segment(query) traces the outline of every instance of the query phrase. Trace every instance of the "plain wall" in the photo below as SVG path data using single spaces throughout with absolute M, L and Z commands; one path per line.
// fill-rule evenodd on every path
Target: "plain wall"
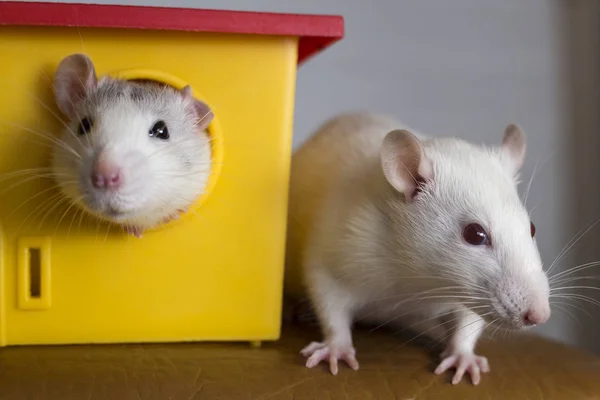
M 499 145 L 506 124 L 517 122 L 528 132 L 529 148 L 527 162 L 523 170 L 523 193 L 536 162 L 541 161 L 527 203 L 538 229 L 538 241 L 543 260 L 549 264 L 578 229 L 600 214 L 597 173 L 589 170 L 600 170 L 595 154 L 598 148 L 593 137 L 599 126 L 596 115 L 598 107 L 597 63 L 597 0 L 377 0 L 369 2 L 362 0 L 135 0 L 127 3 L 133 5 L 159 5 L 263 11 L 342 14 L 345 18 L 346 38 L 300 67 L 297 81 L 294 144 L 298 145 L 325 119 L 341 111 L 366 108 L 393 114 L 416 129 L 432 135 L 456 135 L 478 142 Z M 544 335 L 600 352 L 593 338 L 600 336 L 600 307 L 589 307 L 590 316 L 559 303 L 550 322 L 537 330 Z M 556 270 L 599 258 L 592 231 Z M 127 2 L 97 0 L 90 2 L 112 4 Z M 594 291 L 585 293 L 600 298 Z

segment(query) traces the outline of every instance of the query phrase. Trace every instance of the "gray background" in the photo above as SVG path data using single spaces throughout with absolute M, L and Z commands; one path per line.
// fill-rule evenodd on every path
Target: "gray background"
M 596 154 L 598 148 L 598 64 L 598 20 L 600 2 L 593 0 L 219 0 L 161 0 L 107 1 L 97 0 L 91 2 L 108 4 L 155 5 L 288 12 L 341 14 L 345 17 L 346 39 L 306 63 L 299 71 L 297 85 L 294 144 L 298 145 L 325 119 L 338 112 L 350 109 L 368 108 L 393 114 L 416 129 L 432 135 L 458 135 L 474 141 L 495 144 L 500 142 L 504 127 L 511 122 L 519 123 L 529 135 L 529 155 L 523 173 L 524 189 L 536 162 L 540 162 L 527 204 L 538 227 L 538 241 L 545 263 L 549 265 L 576 231 L 600 216 L 599 170 Z M 600 353 L 600 307 L 588 305 L 589 316 L 572 307 L 555 310 L 551 322 L 537 330 L 544 335 Z M 599 228 L 591 231 L 556 270 L 599 259 L 598 236 Z M 600 299 L 600 291 L 577 292 Z M 600 276 L 600 266 L 590 271 Z

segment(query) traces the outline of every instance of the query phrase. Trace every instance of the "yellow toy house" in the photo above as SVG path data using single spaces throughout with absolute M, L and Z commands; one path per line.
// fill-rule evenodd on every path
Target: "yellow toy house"
M 0 345 L 223 340 L 261 341 L 278 339 L 280 330 L 286 216 L 296 72 L 297 65 L 343 36 L 342 17 L 144 7 L 18 2 L 0 2 L 0 183 Z M 72 53 L 86 53 L 93 61 L 99 75 L 110 74 L 127 78 L 155 79 L 179 88 L 187 84 L 214 110 L 215 117 L 208 129 L 212 140 L 213 165 L 208 191 L 186 215 L 138 239 L 113 229 L 62 200 L 48 169 L 51 143 L 63 126 L 52 92 L 52 77 L 59 60 Z

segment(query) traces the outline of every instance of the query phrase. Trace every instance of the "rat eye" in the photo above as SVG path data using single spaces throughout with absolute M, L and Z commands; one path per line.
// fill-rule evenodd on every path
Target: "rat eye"
M 93 122 L 91 118 L 87 117 L 85 117 L 80 121 L 78 129 L 78 135 L 83 136 L 81 135 L 85 135 L 89 133 L 93 125 Z
M 536 228 L 533 222 L 530 222 L 530 231 L 532 239 L 534 237 L 536 232 Z
M 158 120 L 153 126 L 149 132 L 150 137 L 155 137 L 160 139 L 165 140 L 169 139 L 169 134 L 168 129 L 165 122 L 161 120 Z
M 489 239 L 487 234 L 482 226 L 478 224 L 474 223 L 466 226 L 463 232 L 463 237 L 467 243 L 476 246 L 485 245 L 489 243 Z

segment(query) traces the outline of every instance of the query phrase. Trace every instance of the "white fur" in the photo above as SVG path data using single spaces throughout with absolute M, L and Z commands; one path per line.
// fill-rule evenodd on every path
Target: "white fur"
M 523 314 L 533 306 L 548 314 L 548 285 L 535 241 L 530 237 L 530 219 L 518 196 L 514 172 L 520 165 L 510 164 L 510 147 L 485 148 L 454 138 L 421 139 L 424 155 L 433 167 L 433 177 L 413 202 L 407 202 L 402 194 L 396 191 L 383 175 L 380 157 L 382 142 L 388 132 L 406 127 L 390 118 L 369 113 L 348 113 L 328 121 L 294 155 L 292 165 L 286 270 L 286 291 L 293 296 L 301 296 L 304 289 L 297 284 L 301 276 L 314 305 L 330 350 L 343 354 L 351 345 L 350 323 L 357 318 L 377 323 L 399 323 L 421 331 L 436 339 L 446 338 L 448 329 L 454 329 L 446 346 L 469 357 L 485 324 L 478 315 L 491 312 L 484 320 L 510 328 L 523 328 Z M 471 246 L 462 237 L 464 225 L 477 222 L 487 229 L 493 246 Z M 454 328 L 449 325 L 438 326 L 442 317 L 455 318 Z
M 66 129 L 53 149 L 53 169 L 58 183 L 65 194 L 92 214 L 115 223 L 134 226 L 144 229 L 153 227 L 182 209 L 187 209 L 202 193 L 207 183 L 211 168 L 211 151 L 208 134 L 197 127 L 198 119 L 194 112 L 194 103 L 173 88 L 102 78 L 95 87 L 89 88 L 86 97 L 76 107 Z M 97 190 L 92 185 L 90 179 L 93 162 L 101 152 L 121 168 L 123 184 L 116 192 Z M 165 121 L 170 134 L 169 140 L 162 140 L 148 136 L 150 129 L 159 120 Z M 79 123 L 84 116 L 92 118 L 93 126 L 89 134 L 81 136 L 77 135 Z M 135 90 L 139 98 L 132 97 Z M 120 211 L 118 215 L 110 210 Z

